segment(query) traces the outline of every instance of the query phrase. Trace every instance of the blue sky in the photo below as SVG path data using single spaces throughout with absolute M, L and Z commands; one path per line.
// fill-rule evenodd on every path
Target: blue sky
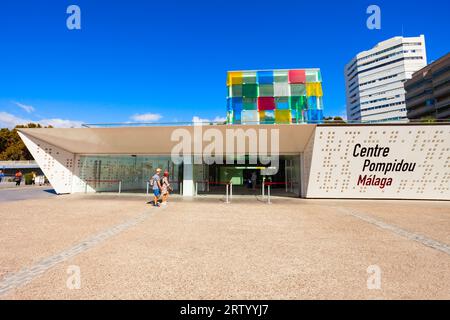
M 322 69 L 324 85 L 325 115 L 343 115 L 345 111 L 344 66 L 356 53 L 373 47 L 377 42 L 399 35 L 414 36 L 426 34 L 428 61 L 434 60 L 449 52 L 450 32 L 448 14 L 450 7 L 448 0 L 410 1 L 364 1 L 360 0 L 322 1 L 263 1 L 230 0 L 226 1 L 174 1 L 40 0 L 36 1 L 1 1 L 0 7 L 0 127 L 27 120 L 39 121 L 62 126 L 86 123 L 124 122 L 136 119 L 157 120 L 161 122 L 190 121 L 195 116 L 205 119 L 224 118 L 226 111 L 226 71 L 238 69 L 304 68 L 317 67 Z M 366 9 L 372 3 L 381 7 L 382 30 L 370 30 L 366 28 Z M 66 26 L 66 8 L 74 3 L 81 8 L 81 30 L 68 30 Z

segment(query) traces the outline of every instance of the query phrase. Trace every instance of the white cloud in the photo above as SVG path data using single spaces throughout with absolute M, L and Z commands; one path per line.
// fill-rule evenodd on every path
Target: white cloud
M 14 128 L 16 125 L 20 125 L 27 124 L 33 121 L 30 120 L 21 118 L 5 112 L 0 112 L 0 127 L 3 128 Z
M 55 119 L 43 119 L 36 122 L 40 123 L 41 125 L 48 126 L 50 125 L 56 128 L 77 128 L 81 127 L 84 122 L 80 121 L 71 120 L 54 118 Z
M 4 112 L 0 112 L 0 128 L 13 128 L 17 125 L 25 125 L 29 123 L 38 123 L 44 126 L 48 126 L 50 125 L 56 128 L 63 128 L 80 127 L 83 123 L 82 121 L 78 121 L 63 119 L 59 119 L 57 118 L 53 119 L 49 119 L 33 120 L 29 119 L 21 118 L 9 113 Z
M 157 121 L 161 119 L 163 117 L 159 114 L 148 113 L 144 114 L 136 114 L 130 117 L 133 121 L 142 122 L 148 122 Z
M 218 116 L 216 117 L 212 120 L 208 119 L 204 119 L 197 116 L 195 116 L 192 118 L 192 122 L 195 123 L 212 123 L 210 122 L 217 123 L 215 122 L 219 123 L 227 121 L 225 117 L 220 117 Z
M 226 121 L 226 117 L 222 117 L 218 116 L 214 118 L 213 121 L 214 122 L 224 122 Z
M 30 105 L 26 105 L 18 102 L 14 102 L 14 104 L 22 109 L 28 113 L 31 113 L 35 111 L 35 108 L 34 107 Z
M 195 123 L 209 123 L 210 121 L 211 120 L 205 119 L 203 119 L 197 116 L 195 116 L 192 118 L 192 122 Z

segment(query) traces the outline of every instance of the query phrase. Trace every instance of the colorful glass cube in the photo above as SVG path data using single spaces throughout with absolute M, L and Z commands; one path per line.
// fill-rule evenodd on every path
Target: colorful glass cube
M 227 123 L 252 123 L 256 122 L 269 124 L 274 123 L 302 123 L 310 121 L 316 123 L 322 121 L 323 111 L 323 102 L 322 77 L 319 69 L 290 69 L 292 70 L 232 71 L 227 73 Z

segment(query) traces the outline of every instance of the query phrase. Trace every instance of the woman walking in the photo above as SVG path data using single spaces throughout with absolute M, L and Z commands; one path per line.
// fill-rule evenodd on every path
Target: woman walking
M 162 201 L 162 205 L 167 205 L 167 201 L 169 196 L 169 192 L 172 191 L 172 188 L 169 182 L 169 172 L 166 170 L 163 175 L 163 177 L 161 181 L 161 187 Z

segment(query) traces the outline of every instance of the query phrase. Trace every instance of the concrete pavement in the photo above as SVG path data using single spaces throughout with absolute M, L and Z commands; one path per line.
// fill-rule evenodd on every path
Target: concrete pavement
M 21 186 L 19 187 L 12 186 L 5 188 L 0 188 L 0 203 L 5 202 L 25 200 L 39 198 L 49 198 L 55 196 L 55 193 L 51 186 Z
M 155 208 L 147 206 L 143 197 L 92 195 L 73 195 L 42 199 L 35 199 L 22 202 L 24 207 L 21 213 L 13 214 L 14 202 L 3 203 L 0 215 L 0 241 L 3 249 L 0 254 L 0 289 L 9 286 L 0 299 L 100 299 L 327 299 L 450 299 L 450 254 L 394 231 L 400 229 L 430 239 L 444 246 L 449 244 L 450 202 L 402 201 L 342 201 L 286 199 L 274 198 L 272 206 L 250 198 L 237 198 L 230 205 L 212 197 L 193 200 L 174 199 L 166 208 Z M 74 266 L 80 271 L 80 289 L 70 289 L 67 284 Z M 380 270 L 380 289 L 372 289 L 367 286 L 373 279 L 373 270 Z M 377 226 L 372 221 L 380 221 L 389 228 Z

